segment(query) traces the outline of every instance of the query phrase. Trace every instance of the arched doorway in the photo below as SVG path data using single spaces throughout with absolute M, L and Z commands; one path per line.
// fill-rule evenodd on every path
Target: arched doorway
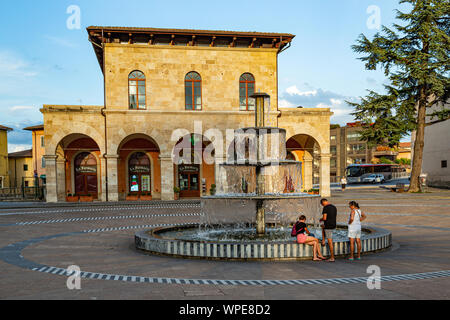
M 197 198 L 210 192 L 211 187 L 215 182 L 214 149 L 210 141 L 201 135 L 191 134 L 180 139 L 175 146 L 173 152 L 175 180 L 175 184 L 180 190 L 180 198 Z
M 155 140 L 144 134 L 133 134 L 124 139 L 118 147 L 118 153 L 119 157 L 118 164 L 118 182 L 119 200 L 125 200 L 128 195 L 151 195 L 153 199 L 161 199 L 161 169 L 159 157 L 160 153 L 159 147 Z
M 312 189 L 314 185 L 319 184 L 320 170 L 320 152 L 321 154 L 319 143 L 311 136 L 304 134 L 299 134 L 288 139 L 286 144 L 287 156 L 289 160 L 294 160 L 302 162 L 303 188 L 306 191 Z
M 77 195 L 92 195 L 95 199 L 98 198 L 98 188 L 97 165 L 97 159 L 92 153 L 88 152 L 82 152 L 76 156 L 74 161 L 75 191 Z
M 151 162 L 149 157 L 145 153 L 141 152 L 137 152 L 132 154 L 128 162 L 129 189 L 128 192 L 132 194 L 136 194 L 140 195 L 142 194 L 151 193 Z
M 55 151 L 56 159 L 56 166 L 55 170 L 57 183 L 56 188 L 58 201 L 65 201 L 67 195 L 71 194 L 79 196 L 82 195 L 90 195 L 95 199 L 100 199 L 105 200 L 103 191 L 105 186 L 102 183 L 102 172 L 101 153 L 97 142 L 87 135 L 81 134 L 70 134 L 62 139 L 58 144 Z

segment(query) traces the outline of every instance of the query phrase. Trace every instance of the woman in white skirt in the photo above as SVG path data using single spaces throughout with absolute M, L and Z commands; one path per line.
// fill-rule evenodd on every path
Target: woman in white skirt
M 361 222 L 365 220 L 367 217 L 360 209 L 359 204 L 352 200 L 349 204 L 351 211 L 348 224 L 348 236 L 350 240 L 350 256 L 349 260 L 354 262 L 355 241 L 356 239 L 357 247 L 357 256 L 356 260 L 361 260 L 361 252 L 362 248 L 361 241 Z

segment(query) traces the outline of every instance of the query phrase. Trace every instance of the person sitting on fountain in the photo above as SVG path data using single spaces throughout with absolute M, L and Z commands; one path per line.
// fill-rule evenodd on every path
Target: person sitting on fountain
M 305 244 L 313 246 L 313 261 L 318 261 L 325 260 L 320 251 L 319 239 L 313 237 L 307 227 L 306 222 L 306 216 L 302 215 L 294 226 L 293 228 L 292 235 L 297 237 L 297 244 Z

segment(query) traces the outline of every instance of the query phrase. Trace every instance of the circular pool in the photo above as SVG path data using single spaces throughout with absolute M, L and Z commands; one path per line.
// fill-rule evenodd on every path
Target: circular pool
M 304 244 L 297 244 L 291 236 L 289 228 L 283 228 L 269 227 L 264 236 L 258 236 L 252 226 L 234 225 L 212 227 L 205 230 L 196 225 L 188 225 L 179 227 L 162 227 L 136 233 L 135 238 L 135 244 L 137 249 L 148 253 L 187 258 L 223 260 L 297 260 L 308 259 L 312 257 L 312 247 Z M 362 253 L 376 252 L 390 247 L 392 243 L 392 236 L 390 232 L 384 229 L 372 228 L 363 228 L 362 243 Z M 334 236 L 334 252 L 336 256 L 348 255 L 350 251 L 346 226 L 340 225 L 336 230 Z M 317 237 L 321 238 L 321 230 L 311 229 Z M 328 254 L 328 247 L 321 248 L 324 255 Z

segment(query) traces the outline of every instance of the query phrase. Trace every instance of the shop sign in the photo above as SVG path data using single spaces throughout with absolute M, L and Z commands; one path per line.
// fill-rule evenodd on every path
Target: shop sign
M 138 166 L 131 166 L 130 168 L 130 172 L 141 173 L 146 173 L 150 171 L 150 170 L 149 166 L 142 166 L 136 165 Z
M 192 172 L 196 173 L 199 172 L 199 168 L 198 166 L 188 165 L 180 165 L 179 167 L 179 171 L 182 172 Z
M 80 167 L 76 167 L 76 172 L 79 173 L 96 173 L 97 171 L 97 167 L 93 166 L 78 166 Z

